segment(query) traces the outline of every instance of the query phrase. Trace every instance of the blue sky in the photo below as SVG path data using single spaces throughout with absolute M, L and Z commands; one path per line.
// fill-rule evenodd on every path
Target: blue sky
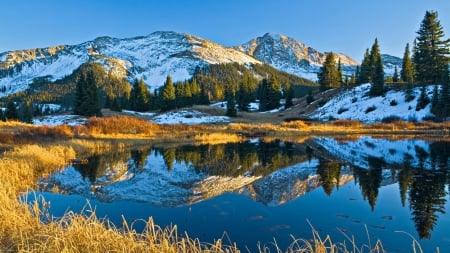
M 267 32 L 285 34 L 321 51 L 330 51 L 346 53 L 360 62 L 366 48 L 370 47 L 377 36 L 381 51 L 401 57 L 407 42 L 412 42 L 415 37 L 426 10 L 437 10 L 447 38 L 450 34 L 450 0 L 259 0 L 105 0 L 0 0 L 0 52 L 19 49 L 25 49 L 65 44 L 78 44 L 104 35 L 121 38 L 146 35 L 156 31 L 168 30 L 193 34 L 227 46 L 234 46 L 248 41 Z

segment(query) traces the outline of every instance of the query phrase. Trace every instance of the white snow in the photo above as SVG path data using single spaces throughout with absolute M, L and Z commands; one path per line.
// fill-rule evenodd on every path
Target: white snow
M 417 100 L 420 94 L 420 88 L 414 88 L 415 99 L 409 102 L 405 102 L 405 96 L 403 91 L 389 91 L 384 96 L 370 97 L 368 95 L 371 85 L 369 84 L 364 84 L 353 88 L 339 95 L 334 97 L 323 106 L 315 111 L 310 117 L 313 118 L 323 120 L 329 120 L 330 118 L 339 119 L 358 120 L 367 123 L 376 122 L 380 121 L 384 118 L 391 116 L 396 116 L 404 120 L 414 120 L 421 121 L 426 116 L 433 115 L 430 111 L 431 105 L 429 104 L 423 109 L 419 111 L 416 111 Z M 427 92 L 430 99 L 433 90 L 433 86 L 427 86 Z M 373 106 L 377 109 L 373 111 L 366 113 L 367 109 Z M 392 106 L 391 101 L 395 101 L 398 105 Z
M 154 117 L 150 120 L 159 124 L 183 124 L 192 125 L 198 124 L 221 123 L 229 123 L 230 121 L 229 117 L 225 116 L 213 116 L 194 110 L 182 110 L 180 111 L 170 112 L 158 115 Z
M 368 157 L 373 157 L 380 158 L 388 164 L 400 164 L 405 161 L 405 158 L 411 159 L 410 162 L 411 166 L 417 168 L 421 166 L 424 168 L 430 168 L 432 167 L 430 158 L 425 159 L 422 164 L 418 157 L 417 152 L 424 151 L 430 155 L 429 143 L 425 141 L 416 139 L 404 140 L 394 140 L 380 139 L 366 136 L 354 141 L 348 141 L 344 142 L 331 138 L 326 137 L 314 138 L 315 142 L 324 148 L 330 153 L 343 160 L 349 162 L 353 165 L 362 168 L 367 169 L 371 168 L 368 161 Z
M 51 115 L 53 116 L 49 116 L 37 117 L 33 119 L 33 123 L 34 125 L 43 126 L 53 126 L 62 125 L 66 124 L 72 126 L 85 124 L 87 120 L 85 117 L 82 117 L 78 115 Z

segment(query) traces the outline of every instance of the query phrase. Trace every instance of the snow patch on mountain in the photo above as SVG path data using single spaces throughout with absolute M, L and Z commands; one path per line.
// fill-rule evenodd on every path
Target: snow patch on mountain
M 367 83 L 350 89 L 332 98 L 323 106 L 311 114 L 310 118 L 322 120 L 339 119 L 358 120 L 367 123 L 378 122 L 387 117 L 394 116 L 410 121 L 413 120 L 422 121 L 424 117 L 434 115 L 430 112 L 431 106 L 429 103 L 423 110 L 416 111 L 416 107 L 420 92 L 420 88 L 414 88 L 413 91 L 415 98 L 409 102 L 405 102 L 405 96 L 403 91 L 390 90 L 383 96 L 372 97 L 368 96 L 371 84 Z M 427 86 L 427 95 L 431 98 L 433 90 L 433 86 Z

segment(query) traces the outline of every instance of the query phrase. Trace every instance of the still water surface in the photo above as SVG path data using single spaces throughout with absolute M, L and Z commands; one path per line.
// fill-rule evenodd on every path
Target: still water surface
M 211 242 L 218 238 L 228 238 L 242 249 L 257 250 L 257 245 L 272 247 L 271 242 L 275 241 L 284 250 L 293 242 L 292 238 L 312 238 L 312 230 L 316 229 L 323 238 L 329 234 L 334 242 L 341 242 L 352 236 L 358 245 L 374 245 L 379 238 L 387 252 L 412 252 L 412 237 L 419 241 L 425 252 L 433 252 L 438 246 L 441 252 L 450 252 L 450 227 L 449 202 L 450 180 L 449 167 L 450 143 L 419 140 L 392 140 L 367 137 L 348 140 L 321 137 L 311 139 L 301 143 L 251 141 L 231 144 L 170 147 L 149 147 L 141 149 L 90 157 L 87 164 L 75 164 L 40 181 L 40 191 L 50 203 L 49 213 L 58 218 L 68 211 L 81 212 L 88 201 L 99 217 L 106 217 L 120 227 L 123 215 L 136 230 L 142 230 L 144 226 L 142 221 L 152 217 L 159 226 L 177 225 L 179 233 L 187 231 L 190 237 L 197 237 L 202 241 Z

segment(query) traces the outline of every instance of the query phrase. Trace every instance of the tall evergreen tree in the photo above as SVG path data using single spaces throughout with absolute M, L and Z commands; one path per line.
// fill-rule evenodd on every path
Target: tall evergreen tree
M 148 111 L 150 102 L 149 100 L 150 98 L 150 94 L 147 87 L 144 82 L 142 78 L 140 79 L 135 79 L 130 95 L 130 105 L 131 109 L 137 111 L 141 112 Z
M 384 72 L 383 63 L 381 58 L 381 54 L 379 48 L 378 41 L 376 38 L 370 54 L 370 60 L 372 68 L 371 75 L 372 83 L 371 88 L 369 92 L 371 96 L 379 96 L 383 94 L 384 92 Z
M 32 124 L 33 122 L 33 111 L 31 102 L 28 100 L 27 100 L 23 102 L 21 108 L 22 113 L 22 117 L 21 117 L 23 122 Z
M 260 86 L 259 97 L 260 103 L 259 110 L 261 111 L 265 111 L 274 109 L 278 107 L 279 107 L 280 103 L 281 93 L 281 87 L 276 77 L 275 78 L 275 74 L 271 74 L 269 78 L 267 79 L 268 78 L 263 79 Z
M 318 74 L 320 89 L 322 91 L 332 88 L 340 86 L 341 82 L 339 79 L 339 74 L 336 68 L 335 57 L 334 53 L 332 52 L 331 52 L 326 55 L 325 61 Z
M 5 120 L 5 118 L 4 113 L 2 108 L 0 108 L 0 122 L 4 122 Z
M 226 96 L 227 100 L 226 115 L 230 117 L 236 117 L 237 115 L 235 92 L 232 90 L 228 90 Z
M 19 114 L 15 104 L 13 100 L 9 100 L 6 106 L 5 116 L 6 120 L 19 120 Z
M 402 81 L 411 84 L 414 82 L 414 70 L 413 63 L 411 59 L 410 54 L 409 43 L 407 43 L 405 49 L 402 62 L 401 77 Z
M 422 85 L 421 89 L 420 90 L 420 94 L 418 98 L 416 107 L 416 111 L 418 111 L 425 108 L 428 104 L 430 101 L 430 100 L 427 94 L 427 89 L 425 85 Z
M 343 78 L 342 67 L 341 60 L 339 57 L 338 62 L 337 69 L 338 75 L 338 79 L 340 83 L 338 84 L 341 86 L 345 83 L 343 82 Z
M 396 67 L 395 65 L 394 72 L 392 79 L 394 83 L 400 82 L 399 81 L 399 77 L 397 65 Z
M 89 116 L 102 116 L 98 93 L 98 88 L 95 79 L 94 73 L 92 70 L 88 70 L 87 73 L 82 73 L 78 76 L 76 84 L 76 95 L 74 109 L 74 113 L 78 115 Z
M 169 74 L 166 79 L 166 81 L 163 87 L 161 97 L 162 95 L 162 101 L 161 110 L 165 111 L 173 109 L 176 107 L 175 101 L 176 99 L 175 88 L 174 86 L 171 78 Z
M 367 83 L 371 81 L 371 74 L 372 70 L 370 52 L 368 48 L 367 48 L 365 52 L 363 60 L 359 69 L 358 82 L 360 84 Z
M 293 106 L 294 90 L 291 84 L 286 84 L 284 85 L 285 99 L 285 109 L 289 108 Z
M 415 49 L 414 61 L 417 81 L 418 81 L 424 84 L 436 84 L 440 82 L 443 75 L 443 71 L 448 67 L 450 51 L 450 39 L 444 39 L 444 31 L 438 19 L 438 13 L 433 11 L 426 11 L 424 18 L 417 33 L 417 42 Z

